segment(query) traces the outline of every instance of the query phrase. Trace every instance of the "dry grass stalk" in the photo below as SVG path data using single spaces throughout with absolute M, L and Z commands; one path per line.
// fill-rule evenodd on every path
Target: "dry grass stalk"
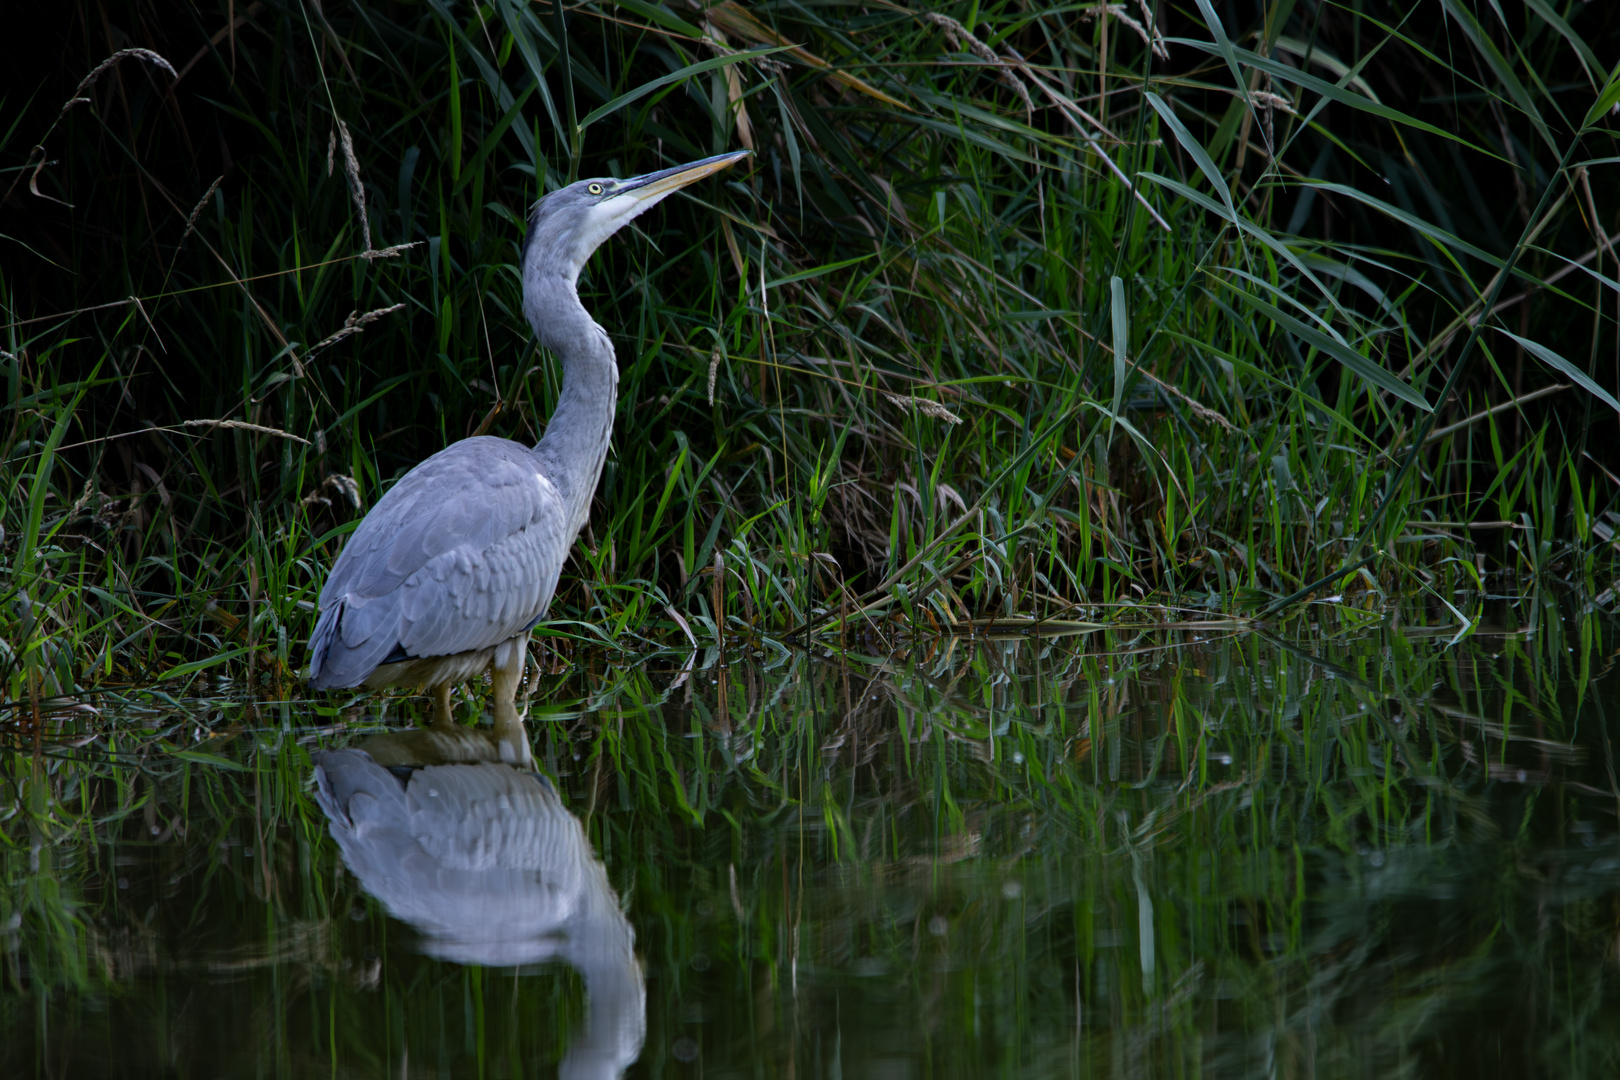
M 348 337 L 363 331 L 366 326 L 384 316 L 405 308 L 403 303 L 398 303 L 388 307 L 377 309 L 363 313 L 353 312 L 346 319 L 343 327 L 311 347 L 306 354 L 306 358 L 311 357 L 318 352 L 335 344 Z
M 74 104 L 88 100 L 81 96 L 95 83 L 104 72 L 126 57 L 135 56 L 167 72 L 172 79 L 177 77 L 175 70 L 166 59 L 154 51 L 142 48 L 127 48 L 116 52 L 103 61 L 86 76 L 77 87 L 72 98 L 63 107 L 61 111 L 64 115 Z
M 358 257 L 366 261 L 395 257 L 408 250 L 423 243 L 421 240 L 397 245 L 381 249 L 365 250 Z
M 332 506 L 333 498 L 339 496 L 355 510 L 359 510 L 362 506 L 358 484 L 351 476 L 333 473 L 328 475 L 319 487 L 304 497 L 300 504 L 307 507 L 313 505 Z
M 283 430 L 242 421 L 215 419 L 195 419 L 183 421 L 181 426 L 188 428 L 218 428 L 244 430 L 292 440 L 310 446 L 309 440 Z
M 1278 109 L 1292 115 L 1299 115 L 1288 98 L 1268 91 L 1255 90 L 1250 93 L 1250 98 L 1265 107 Z
M 372 251 L 371 235 L 363 185 L 360 178 L 360 171 L 350 132 L 345 122 L 340 118 L 335 118 L 338 138 L 342 145 L 345 171 L 350 183 L 351 193 L 360 218 L 363 234 L 363 252 Z M 331 145 L 329 140 L 329 175 L 332 155 Z
M 37 184 L 40 173 L 46 165 L 56 163 L 46 159 L 45 142 L 61 120 L 75 105 L 92 101 L 84 95 L 104 72 L 126 57 L 134 56 L 167 71 L 172 80 L 177 78 L 174 68 L 164 57 L 154 51 L 142 48 L 128 48 L 116 52 L 100 63 L 80 82 L 71 96 L 63 105 L 45 133 L 31 150 L 22 169 L 29 170 L 29 190 L 34 196 L 72 208 L 72 204 L 45 194 L 38 189 Z M 0 202 L 8 201 L 15 184 L 15 179 Z
M 1080 16 L 1084 22 L 1100 16 L 1111 17 L 1134 30 L 1157 58 L 1168 60 L 1169 56 L 1167 48 L 1153 23 L 1153 18 L 1144 0 L 1138 0 L 1138 5 L 1142 12 L 1143 20 L 1139 22 L 1127 13 L 1127 5 L 1099 3 L 1096 7 L 1084 10 Z
M 1204 405 L 1176 386 L 1160 379 L 1148 372 L 1142 371 L 1141 373 L 1169 394 L 1182 401 L 1199 419 L 1216 424 L 1228 432 L 1236 432 L 1234 426 L 1220 413 Z
M 939 403 L 932 400 L 914 396 L 903 396 L 885 393 L 884 397 L 899 408 L 913 410 L 931 418 L 943 420 L 954 425 L 963 422 L 961 418 Z
M 222 174 L 210 186 L 199 200 L 188 218 L 187 224 L 179 243 L 183 245 L 185 241 L 194 231 L 199 218 L 207 203 L 219 187 L 224 178 Z
M 727 87 L 728 103 L 735 116 L 737 134 L 744 147 L 752 151 L 756 149 L 751 122 L 743 98 L 743 90 L 737 64 L 725 66 L 723 71 Z M 705 22 L 704 29 L 707 35 L 706 44 L 719 55 L 735 55 L 723 32 L 711 22 Z
M 1009 62 L 997 54 L 964 26 L 951 17 L 930 11 L 922 16 L 926 21 L 940 27 L 951 44 L 960 51 L 968 52 L 996 70 L 997 79 L 1018 93 L 1023 102 L 1028 116 L 1033 114 L 1033 102 L 1026 86 L 1008 68 Z
M 734 0 L 722 0 L 706 8 L 704 14 L 710 24 L 723 27 L 736 36 L 762 44 L 780 46 L 788 50 L 787 54 L 809 67 L 822 71 L 832 80 L 890 106 L 911 112 L 911 107 L 867 83 L 849 72 L 835 67 L 798 44 L 783 37 Z M 781 61 L 755 61 L 763 70 L 781 72 L 784 68 Z M 694 0 L 693 7 L 700 7 Z
M 711 580 L 711 611 L 714 619 L 716 642 L 723 654 L 725 643 L 725 608 L 724 604 L 725 592 L 724 586 L 725 562 L 723 555 L 718 551 L 713 554 L 713 570 Z

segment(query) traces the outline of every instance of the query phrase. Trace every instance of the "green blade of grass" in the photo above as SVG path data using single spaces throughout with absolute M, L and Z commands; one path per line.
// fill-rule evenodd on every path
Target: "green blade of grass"
M 707 72 L 789 51 L 790 45 L 756 49 L 715 57 L 688 65 L 676 71 L 648 81 L 610 100 L 587 114 L 577 124 L 575 129 L 580 135 L 594 123 L 616 112 L 625 106 L 657 90 Z
M 1593 380 L 1588 374 L 1548 347 L 1498 326 L 1497 331 L 1516 342 L 1543 363 L 1569 378 L 1610 408 L 1620 414 L 1620 400 Z

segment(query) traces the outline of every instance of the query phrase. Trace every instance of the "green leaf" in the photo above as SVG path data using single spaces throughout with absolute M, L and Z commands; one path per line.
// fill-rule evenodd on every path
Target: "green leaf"
M 1071 310 L 1043 308 L 1043 309 L 1009 310 L 1001 313 L 1002 320 L 1011 323 L 1024 323 L 1048 321 L 1056 319 L 1082 318 L 1083 312 Z
M 1168 470 L 1169 464 L 1160 448 L 1141 431 L 1116 411 L 1110 415 L 1110 420 L 1118 424 L 1137 445 L 1143 456 L 1144 461 L 1151 463 L 1156 460 Z M 1081 409 L 1102 412 L 1102 407 L 1099 403 L 1087 401 L 1081 403 Z M 1119 566 L 1126 576 L 1136 578 L 1135 574 Z
M 1214 39 L 1214 48 L 1225 60 L 1239 92 L 1242 96 L 1245 103 L 1249 102 L 1246 82 L 1239 66 L 1236 51 L 1224 31 L 1224 26 L 1212 6 L 1210 0 L 1197 0 L 1197 4 Z M 1205 51 L 1209 51 L 1207 43 L 1197 43 L 1205 47 Z
M 1400 321 L 1402 317 L 1396 306 L 1376 283 L 1351 264 L 1320 254 L 1305 253 L 1301 257 L 1302 261 L 1314 271 L 1325 276 L 1335 277 L 1358 289 L 1370 298 L 1393 320 Z M 1364 259 L 1359 261 L 1388 270 L 1388 266 L 1371 259 Z
M 876 257 L 876 253 L 869 253 L 860 256 L 795 273 L 779 279 L 768 282 L 766 288 L 768 289 L 817 277 Z
M 991 151 L 997 154 L 1028 165 L 1041 166 L 1040 159 L 988 135 L 974 127 L 967 126 L 959 121 L 955 123 L 945 120 L 921 115 L 889 117 L 894 121 L 908 121 L 920 127 L 937 131 Z
M 1555 29 L 1575 51 L 1590 79 L 1603 71 L 1601 63 L 1582 37 L 1543 0 L 1526 0 L 1526 4 L 1543 20 Z
M 1169 105 L 1153 92 L 1148 90 L 1146 97 L 1150 104 L 1171 129 L 1178 141 L 1193 159 L 1227 208 L 1229 219 L 1236 220 L 1237 213 L 1227 185 L 1213 161 L 1204 148 L 1181 122 Z
M 1496 46 L 1485 29 L 1472 14 L 1453 0 L 1440 0 L 1442 7 L 1469 38 L 1514 102 L 1529 119 L 1538 133 L 1555 155 L 1561 153 L 1561 148 L 1549 130 L 1526 89 L 1512 69 L 1512 65 Z
M 1603 117 L 1620 103 L 1620 63 L 1616 64 L 1615 70 L 1611 71 L 1603 89 L 1583 120 L 1582 129 L 1586 130 L 1595 127 Z
M 1421 393 L 1386 369 L 1363 356 L 1336 335 L 1311 326 L 1266 301 L 1225 282 L 1244 304 L 1307 343 L 1337 360 L 1360 378 L 1427 412 L 1433 412 L 1433 407 Z
M 1498 160 L 1503 159 L 1464 139 L 1457 131 L 1443 129 L 1347 90 L 1343 87 L 1248 50 L 1231 47 L 1232 54 L 1244 64 L 1256 68 L 1280 80 L 1303 87 L 1341 104 L 1447 139 Z M 1208 53 L 1217 51 L 1210 43 L 1187 38 L 1166 38 L 1169 44 L 1182 45 Z
M 443 0 L 428 0 L 429 4 L 453 35 L 457 43 L 474 62 L 498 106 L 504 109 L 511 107 L 514 96 L 501 78 L 499 72 L 483 55 L 483 50 L 474 44 L 459 21 L 450 12 Z M 513 29 L 513 37 L 535 80 L 552 127 L 560 127 L 561 123 L 544 76 L 544 68 L 534 50 L 527 34 L 519 27 Z M 532 134 L 527 125 L 517 124 L 514 129 L 530 163 L 536 161 L 536 150 Z
M 679 70 L 649 81 L 609 101 L 593 110 L 578 122 L 575 132 L 582 134 L 592 123 L 661 88 L 710 71 L 790 50 L 791 45 L 753 50 L 715 57 L 689 65 Z
M 1446 247 L 1482 260 L 1493 268 L 1499 268 L 1505 263 L 1503 259 L 1475 246 L 1407 211 L 1350 187 L 1332 182 L 1319 181 L 1308 183 L 1311 187 L 1340 194 L 1378 210 Z M 1527 273 L 1515 271 L 1519 276 L 1529 278 Z
M 18 549 L 14 571 L 21 586 L 29 585 L 31 562 L 38 546 L 44 511 L 44 504 L 49 488 L 57 451 L 69 427 L 76 420 L 76 410 L 99 372 L 102 362 L 98 360 L 88 380 L 81 384 L 71 401 L 59 413 L 41 453 L 30 488 L 24 534 Z
M 1557 353 L 1543 345 L 1512 333 L 1498 326 L 1497 331 L 1516 341 L 1538 359 L 1550 367 L 1571 379 L 1616 412 L 1620 414 L 1620 402 L 1609 392 L 1598 385 L 1590 376 Z
M 1337 424 L 1352 437 L 1358 437 L 1369 447 L 1375 443 L 1363 433 L 1360 426 L 1317 397 L 1304 392 L 1299 386 L 1283 380 L 1273 373 L 1253 364 L 1236 354 L 1219 348 L 1206 341 L 1169 329 L 1159 331 L 1164 336 L 1181 342 L 1190 348 L 1214 357 L 1233 366 L 1237 370 L 1258 380 L 1271 383 L 1282 391 L 1301 396 Z
M 1381 103 L 1371 84 L 1359 74 L 1366 61 L 1377 52 L 1379 46 L 1375 46 L 1353 66 L 1346 63 L 1318 43 L 1280 35 L 1273 45 L 1271 53 L 1286 52 L 1312 64 L 1326 68 L 1337 77 L 1339 85 L 1354 89 L 1370 100 Z
M 1317 288 L 1326 301 L 1348 321 L 1351 315 L 1341 307 L 1337 297 L 1291 249 L 1258 225 L 1235 212 L 1229 217 L 1225 209 L 1206 196 L 1177 181 L 1145 171 L 1138 175 L 1158 184 L 1228 220 L 1238 228 L 1259 241 L 1298 271 Z
M 241 657 L 248 652 L 247 647 L 243 646 L 200 660 L 184 663 L 168 670 L 160 676 L 159 681 L 165 681 L 186 677 Z
M 456 181 L 452 192 L 458 193 L 470 184 L 474 178 L 482 169 L 487 158 L 497 147 L 500 141 L 521 114 L 522 109 L 539 84 L 531 83 L 513 102 L 490 132 L 481 142 L 471 162 L 461 170 L 460 180 Z
M 658 25 L 694 40 L 704 40 L 706 36 L 701 29 L 683 20 L 661 7 L 643 0 L 615 0 L 615 6 L 635 13 Z
M 1127 353 L 1128 337 L 1128 318 L 1123 280 L 1115 275 L 1110 281 L 1112 304 L 1112 341 L 1114 353 L 1114 387 L 1112 407 L 1115 418 L 1120 415 L 1128 369 Z
M 221 756 L 197 750 L 171 749 L 170 752 L 173 757 L 192 762 L 233 771 L 251 771 L 248 766 Z

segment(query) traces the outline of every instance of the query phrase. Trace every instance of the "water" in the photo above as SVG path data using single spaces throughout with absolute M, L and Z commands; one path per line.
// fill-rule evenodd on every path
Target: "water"
M 591 657 L 542 682 L 525 735 L 409 733 L 412 702 L 368 700 L 342 713 L 217 685 L 104 695 L 92 711 L 49 714 L 38 757 L 24 735 L 5 753 L 0 948 L 0 1076 L 554 1076 L 782 1077 L 1613 1076 L 1620 1070 L 1620 798 L 1614 628 L 1539 599 L 1502 604 L 1471 638 L 1442 616 L 1408 611 L 1398 620 L 1328 610 L 1273 636 L 1218 625 L 1128 628 L 1058 638 L 938 641 L 900 656 Z M 372 766 L 370 805 L 331 778 L 362 744 L 398 774 Z M 386 806 L 409 791 L 431 828 L 397 829 Z M 535 769 L 492 763 L 529 747 Z

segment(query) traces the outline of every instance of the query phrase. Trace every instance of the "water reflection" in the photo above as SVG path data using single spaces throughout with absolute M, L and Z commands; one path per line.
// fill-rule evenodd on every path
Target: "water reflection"
M 1538 602 L 1509 607 L 1462 642 L 1448 613 L 1381 621 L 1354 611 L 1262 635 L 1206 626 L 1117 627 L 1086 637 L 921 642 L 910 655 L 589 657 L 547 688 L 548 717 L 528 735 L 453 727 L 372 736 L 391 720 L 299 703 L 132 699 L 51 726 L 42 753 L 0 750 L 0 886 L 0 1076 L 539 1076 L 618 1071 L 657 1077 L 1167 1077 L 1620 1076 L 1620 656 L 1611 619 Z M 633 898 L 634 942 L 647 969 L 644 993 L 607 879 Z M 341 822 L 336 843 L 309 781 L 315 758 Z M 360 749 L 358 780 L 337 782 Z
M 315 757 L 317 796 L 346 864 L 367 892 L 422 935 L 421 951 L 446 961 L 490 967 L 518 967 L 558 960 L 573 967 L 584 981 L 589 1017 L 559 1067 L 562 1078 L 616 1077 L 636 1059 L 646 1032 L 646 1000 L 642 973 L 633 951 L 634 934 L 578 820 L 564 808 L 553 785 L 532 769 L 528 736 L 521 722 L 489 732 L 446 725 L 369 737 L 355 748 L 322 752 Z

